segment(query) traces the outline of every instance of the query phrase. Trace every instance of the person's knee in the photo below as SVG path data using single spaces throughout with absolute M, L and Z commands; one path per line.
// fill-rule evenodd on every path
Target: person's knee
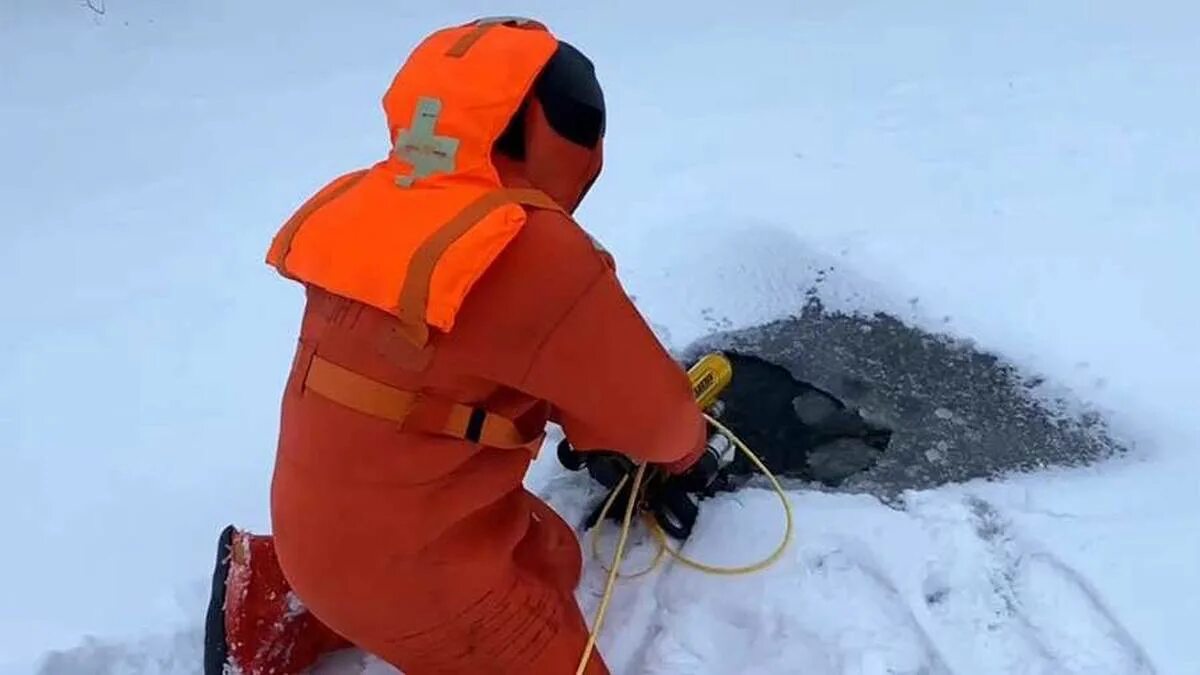
M 532 508 L 530 528 L 516 551 L 516 563 L 525 571 L 545 580 L 557 589 L 568 595 L 572 594 L 579 583 L 582 572 L 582 553 L 575 532 L 548 506 L 539 501 Z

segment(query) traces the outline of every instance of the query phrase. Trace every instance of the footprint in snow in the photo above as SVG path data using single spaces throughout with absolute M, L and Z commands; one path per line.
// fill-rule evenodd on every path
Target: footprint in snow
M 1007 520 L 990 502 L 970 496 L 961 504 L 967 518 L 930 520 L 943 555 L 931 565 L 923 586 L 926 611 L 938 627 L 939 640 L 956 670 L 981 675 L 1019 673 L 1026 675 L 1152 675 L 1155 671 L 1145 651 L 1111 613 L 1081 573 L 1022 539 Z
M 1152 675 L 1156 672 L 1145 650 L 1109 611 L 1098 594 L 1080 573 L 1048 553 L 1031 553 L 1020 560 L 1016 582 L 1022 610 L 1031 628 L 1039 633 L 1044 644 L 1059 666 L 1059 672 L 1085 675 Z
M 821 550 L 806 551 L 787 575 L 773 575 L 769 581 L 750 577 L 707 586 L 703 594 L 695 593 L 696 576 L 682 573 L 669 581 L 662 594 L 665 613 L 657 635 L 644 651 L 638 667 L 630 671 L 643 675 L 725 675 L 732 672 L 747 675 L 778 675 L 791 672 L 812 675 L 943 675 L 951 672 L 894 584 L 851 542 L 829 548 L 827 541 Z

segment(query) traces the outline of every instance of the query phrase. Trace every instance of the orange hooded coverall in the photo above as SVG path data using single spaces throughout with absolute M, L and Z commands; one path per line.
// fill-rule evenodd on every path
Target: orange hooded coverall
M 558 422 L 576 448 L 610 450 L 678 472 L 689 467 L 704 445 L 705 427 L 682 368 L 663 349 L 618 282 L 611 259 L 569 216 L 600 171 L 601 150 L 580 147 L 556 134 L 529 88 L 558 43 L 541 25 L 471 24 L 434 33 L 414 51 L 383 99 L 397 150 L 384 162 L 334 181 L 302 207 L 276 238 L 268 259 L 284 274 L 305 284 L 307 297 L 293 369 L 286 387 L 271 501 L 275 550 L 288 581 L 304 604 L 330 629 L 410 674 L 493 674 L 556 675 L 574 673 L 587 639 L 587 626 L 573 595 L 581 574 L 582 558 L 573 529 L 521 484 L 549 421 Z M 524 114 L 525 161 L 494 153 L 494 142 L 513 117 Z M 419 273 L 428 244 L 455 215 L 468 232 Z M 520 200 L 480 209 L 471 205 L 487 190 L 529 189 Z M 414 304 L 378 301 L 421 274 L 427 282 Z M 416 231 L 424 253 L 393 241 L 393 227 Z M 600 657 L 592 656 L 587 674 L 607 673 Z M 464 432 L 463 409 L 488 418 L 467 419 Z M 413 141 L 423 115 L 430 125 Z M 431 152 L 438 169 L 424 171 Z

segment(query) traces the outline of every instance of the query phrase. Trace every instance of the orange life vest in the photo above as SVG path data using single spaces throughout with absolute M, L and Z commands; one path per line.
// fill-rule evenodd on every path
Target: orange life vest
M 451 331 L 460 307 L 474 284 L 524 226 L 527 207 L 562 210 L 550 197 L 536 190 L 504 189 L 491 158 L 492 148 L 532 88 L 533 82 L 558 47 L 558 40 L 541 24 L 525 20 L 484 20 L 434 33 L 417 47 L 397 75 L 383 100 L 395 146 L 389 158 L 369 168 L 337 178 L 306 202 L 275 235 L 266 260 L 283 275 L 375 307 L 397 317 L 415 346 L 425 346 L 430 328 Z

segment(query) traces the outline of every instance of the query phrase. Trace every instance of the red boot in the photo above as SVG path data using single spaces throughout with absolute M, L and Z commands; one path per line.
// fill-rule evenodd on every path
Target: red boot
M 239 531 L 231 525 L 220 536 L 206 623 L 204 675 L 298 675 L 316 663 L 325 654 L 353 646 L 321 623 L 300 602 L 290 588 L 278 564 L 270 536 L 251 534 Z

